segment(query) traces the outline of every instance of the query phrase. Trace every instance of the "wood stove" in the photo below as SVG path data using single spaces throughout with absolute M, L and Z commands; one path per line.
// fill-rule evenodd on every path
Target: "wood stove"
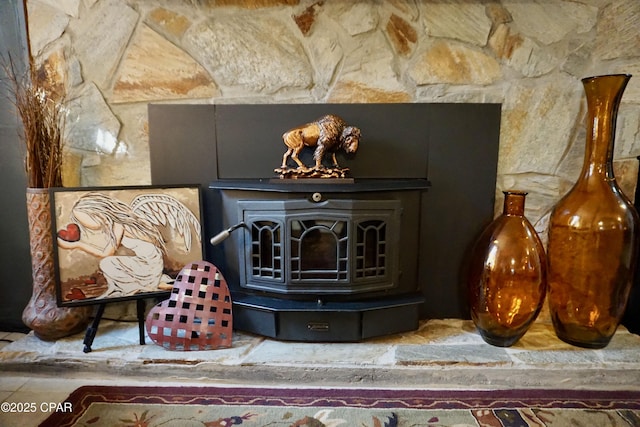
M 422 318 L 469 318 L 463 272 L 465 254 L 479 232 L 493 219 L 501 107 L 497 104 L 359 104 L 169 105 L 149 105 L 149 122 L 152 184 L 202 184 L 205 235 L 210 239 L 221 231 L 239 225 L 222 244 L 205 246 L 206 259 L 220 268 L 232 291 L 234 328 L 278 339 L 308 341 L 352 341 L 414 329 Z M 339 165 L 351 168 L 352 183 L 296 181 L 286 183 L 274 177 L 274 168 L 282 162 L 282 132 L 326 114 L 336 114 L 363 131 L 356 157 L 341 156 Z
M 418 269 L 419 235 L 422 193 L 428 189 L 428 181 L 418 180 L 363 180 L 348 184 L 313 183 L 301 184 L 267 181 L 214 181 L 209 187 L 221 192 L 225 225 L 236 229 L 223 244 L 227 268 L 227 281 L 234 285 L 234 323 L 237 328 L 284 340 L 327 341 L 354 341 L 376 336 L 416 329 L 418 323 L 420 306 L 424 301 L 417 281 Z

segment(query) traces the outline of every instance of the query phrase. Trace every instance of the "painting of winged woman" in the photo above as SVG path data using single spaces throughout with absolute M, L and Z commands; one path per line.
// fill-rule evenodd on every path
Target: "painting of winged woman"
M 55 232 L 58 303 L 62 306 L 82 305 L 153 296 L 171 290 L 175 278 L 184 265 L 202 259 L 202 235 L 199 188 L 193 187 L 158 188 L 154 187 L 134 188 L 124 188 L 113 189 L 52 190 L 52 201 Z

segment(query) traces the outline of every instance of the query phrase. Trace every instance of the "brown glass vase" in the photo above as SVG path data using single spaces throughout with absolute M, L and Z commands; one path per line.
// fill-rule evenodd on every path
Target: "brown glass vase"
M 503 213 L 495 219 L 483 231 L 474 245 L 470 259 L 468 286 L 471 317 L 479 333 L 486 342 L 493 345 L 503 347 L 511 346 L 523 336 L 537 317 L 542 307 L 546 292 L 546 263 L 544 247 L 532 225 L 524 215 L 525 199 L 527 192 L 507 191 L 505 195 Z
M 631 288 L 637 250 L 638 215 L 634 207 L 620 189 L 615 180 L 613 169 L 614 136 L 617 112 L 624 89 L 631 75 L 608 75 L 582 79 L 586 95 L 588 109 L 586 147 L 583 167 L 576 184 L 554 207 L 549 224 L 549 239 L 547 251 L 549 266 L 549 309 L 556 334 L 561 340 L 577 346 L 589 348 L 603 348 L 609 343 L 616 330 L 624 311 Z
M 53 247 L 53 235 L 51 227 L 51 220 L 50 199 L 48 190 L 40 188 L 27 188 L 27 210 L 32 268 L 32 297 L 23 311 L 22 319 L 26 326 L 33 330 L 34 334 L 42 340 L 51 341 L 79 332 L 86 327 L 92 311 L 91 307 L 72 307 L 61 308 L 57 306 L 55 283 L 55 269 Z

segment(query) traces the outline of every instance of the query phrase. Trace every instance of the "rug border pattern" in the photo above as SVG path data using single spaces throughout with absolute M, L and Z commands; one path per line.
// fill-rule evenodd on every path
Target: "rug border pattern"
M 485 409 L 492 410 L 534 407 L 542 409 L 562 408 L 575 409 L 606 410 L 621 409 L 640 410 L 640 391 L 562 390 L 523 389 L 513 390 L 447 390 L 320 388 L 281 388 L 204 386 L 200 387 L 106 386 L 83 386 L 72 392 L 66 401 L 73 403 L 73 413 L 53 413 L 41 426 L 70 426 L 94 403 L 175 404 L 208 405 L 323 407 L 353 407 L 371 409 Z

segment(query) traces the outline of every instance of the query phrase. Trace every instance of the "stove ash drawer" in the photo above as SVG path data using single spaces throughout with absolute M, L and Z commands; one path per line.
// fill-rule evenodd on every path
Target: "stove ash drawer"
M 310 310 L 307 302 L 287 302 L 285 307 L 274 309 L 264 304 L 263 298 L 254 299 L 250 296 L 244 296 L 233 302 L 234 328 L 249 331 L 280 340 L 291 341 L 322 342 L 354 342 L 373 337 L 414 330 L 419 326 L 419 306 L 424 302 L 420 294 L 400 298 L 371 301 L 365 304 L 335 303 L 317 310 Z
M 279 313 L 278 332 L 278 337 L 282 339 L 292 339 L 303 336 L 308 340 L 319 341 L 357 341 L 361 339 L 362 321 L 360 313 L 354 312 L 283 312 Z

